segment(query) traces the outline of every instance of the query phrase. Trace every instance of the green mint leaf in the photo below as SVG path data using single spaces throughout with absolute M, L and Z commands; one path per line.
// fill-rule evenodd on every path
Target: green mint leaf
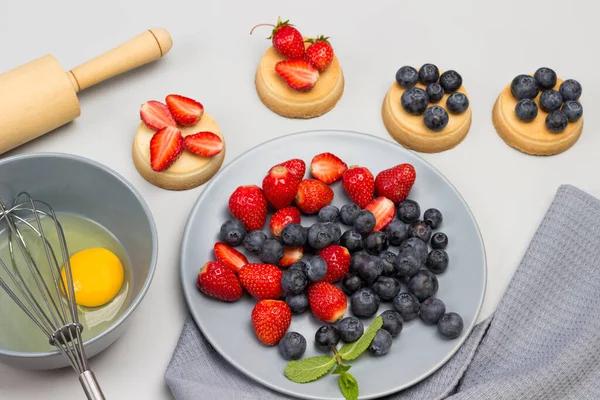
M 381 328 L 383 324 L 383 320 L 381 316 L 377 316 L 373 321 L 361 337 L 357 341 L 352 343 L 348 343 L 341 347 L 338 351 L 343 360 L 354 360 L 367 349 L 372 341 L 376 335 L 377 331 Z
M 358 383 L 354 377 L 349 373 L 345 372 L 340 375 L 338 380 L 340 388 L 346 400 L 357 400 L 359 393 L 359 388 Z
M 351 367 L 350 365 L 344 365 L 340 364 L 336 366 L 337 367 L 333 370 L 332 374 L 342 374 L 348 371 Z
M 286 377 L 290 380 L 297 383 L 305 383 L 313 381 L 328 373 L 336 362 L 335 357 L 329 356 L 316 356 L 297 361 L 290 361 L 286 367 L 284 372 Z

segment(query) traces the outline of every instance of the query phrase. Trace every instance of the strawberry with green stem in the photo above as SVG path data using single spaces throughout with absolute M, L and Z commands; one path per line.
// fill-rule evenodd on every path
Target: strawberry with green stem
M 303 57 L 305 52 L 305 47 L 303 38 L 300 32 L 293 25 L 289 23 L 289 20 L 283 21 L 279 17 L 276 25 L 270 24 L 260 24 L 253 27 L 250 33 L 251 35 L 256 27 L 267 26 L 273 27 L 272 35 L 266 39 L 272 39 L 273 46 L 279 54 L 290 59 L 298 59 Z
M 311 44 L 306 48 L 304 58 L 315 67 L 318 71 L 322 72 L 328 68 L 332 62 L 334 57 L 334 52 L 332 47 L 328 40 L 329 38 L 321 35 L 315 39 L 309 39 L 305 41 Z

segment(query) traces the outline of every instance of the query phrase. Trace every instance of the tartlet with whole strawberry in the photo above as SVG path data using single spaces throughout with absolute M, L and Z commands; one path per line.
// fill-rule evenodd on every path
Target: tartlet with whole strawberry
M 267 49 L 258 66 L 255 78 L 255 83 L 258 95 L 262 102 L 270 109 L 280 115 L 290 118 L 301 118 L 305 119 L 317 117 L 333 109 L 343 94 L 344 88 L 344 77 L 339 63 L 329 38 L 324 36 L 310 37 L 303 36 L 298 29 L 287 21 L 278 20 L 276 25 L 265 24 L 257 25 L 254 29 L 261 26 L 269 26 L 273 27 L 271 36 L 272 46 Z
M 225 155 L 225 142 L 217 122 L 205 111 L 201 103 L 191 98 L 176 94 L 168 94 L 164 103 L 156 100 L 146 101 L 140 108 L 140 121 L 132 146 L 132 157 L 137 170 L 147 181 L 159 187 L 170 190 L 186 190 L 202 185 L 215 175 L 222 165 Z

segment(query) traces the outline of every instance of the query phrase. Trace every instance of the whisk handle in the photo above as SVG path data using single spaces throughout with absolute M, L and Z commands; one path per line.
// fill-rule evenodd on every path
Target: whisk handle
M 86 395 L 88 400 L 105 400 L 105 398 L 93 372 L 89 370 L 82 373 L 79 377 L 79 380 Z

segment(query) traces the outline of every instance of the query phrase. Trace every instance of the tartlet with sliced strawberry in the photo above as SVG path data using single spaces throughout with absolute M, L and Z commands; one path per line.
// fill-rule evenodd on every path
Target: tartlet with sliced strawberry
M 133 142 L 132 153 L 135 166 L 141 175 L 149 182 L 159 187 L 170 190 L 187 190 L 204 184 L 221 168 L 225 155 L 225 142 L 217 122 L 205 111 L 201 103 L 191 98 L 175 94 L 171 94 L 166 97 L 164 102 L 153 100 L 145 102 L 140 108 L 140 122 Z
M 283 22 L 279 19 L 276 25 L 262 24 L 255 27 L 266 26 L 272 27 L 272 33 L 269 38 L 272 42 L 272 46 L 267 49 L 258 66 L 255 78 L 256 89 L 260 99 L 268 108 L 280 115 L 290 118 L 314 118 L 332 110 L 344 93 L 344 77 L 339 63 L 329 38 L 322 36 L 318 36 L 314 38 L 303 36 L 296 27 L 287 21 Z

